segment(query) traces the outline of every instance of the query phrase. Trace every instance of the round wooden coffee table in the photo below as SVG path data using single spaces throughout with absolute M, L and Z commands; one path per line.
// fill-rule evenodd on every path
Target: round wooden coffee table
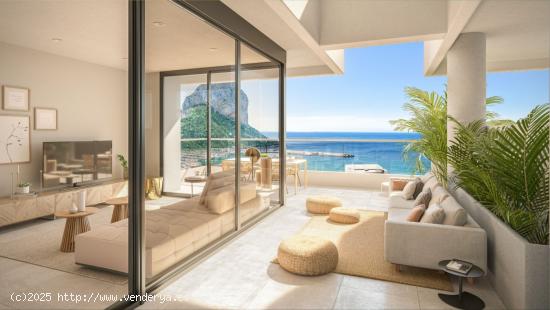
M 66 218 L 66 222 L 60 249 L 63 252 L 74 252 L 74 239 L 76 235 L 89 231 L 91 228 L 87 216 L 95 213 L 99 210 L 94 207 L 87 207 L 85 211 L 75 213 L 71 213 L 67 210 L 55 212 L 55 217 Z
M 110 199 L 104 202 L 107 204 L 111 205 L 115 206 L 112 213 L 111 222 L 112 223 L 128 218 L 128 198 L 127 196 L 125 197 L 119 197 Z

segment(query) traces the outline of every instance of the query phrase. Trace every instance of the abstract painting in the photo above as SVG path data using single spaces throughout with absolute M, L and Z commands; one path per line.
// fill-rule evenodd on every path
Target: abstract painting
M 30 120 L 29 116 L 0 115 L 0 164 L 12 164 L 30 162 Z

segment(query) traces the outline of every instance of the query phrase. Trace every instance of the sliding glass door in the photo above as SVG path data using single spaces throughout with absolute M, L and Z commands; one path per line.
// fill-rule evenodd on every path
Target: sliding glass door
M 144 92 L 144 98 L 133 98 L 137 105 L 139 100 L 143 105 L 129 107 L 135 117 L 130 127 L 143 130 L 145 140 L 135 144 L 136 150 L 141 146 L 144 158 L 134 157 L 145 166 L 131 165 L 130 200 L 131 215 L 129 220 L 130 240 L 130 272 L 144 280 L 148 288 L 158 287 L 167 279 L 198 260 L 238 234 L 242 227 L 247 226 L 283 202 L 282 192 L 284 159 L 284 144 L 282 140 L 284 129 L 281 114 L 284 110 L 283 92 L 284 51 L 218 1 L 145 0 L 144 15 L 134 14 L 143 24 L 144 84 L 132 83 L 132 89 L 137 93 L 141 87 Z M 210 16 L 232 16 L 223 27 Z M 245 44 L 240 32 L 251 35 Z M 253 45 L 254 41 L 264 47 L 265 53 Z M 136 190 L 144 182 L 145 190 Z M 138 178 L 140 170 L 145 182 Z M 142 136 L 130 136 L 137 140 Z M 139 253 L 139 260 L 134 253 Z

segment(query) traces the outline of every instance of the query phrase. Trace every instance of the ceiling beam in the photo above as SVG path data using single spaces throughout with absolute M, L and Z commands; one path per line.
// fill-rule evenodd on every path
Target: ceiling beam
M 314 53 L 318 55 L 323 62 L 331 69 L 333 73 L 338 74 L 343 74 L 343 70 L 327 53 L 324 49 L 320 47 L 319 42 L 310 34 L 296 17 L 286 5 L 283 1 L 277 0 L 266 0 L 266 3 L 272 8 L 274 12 L 280 16 L 285 23 L 291 27 L 300 38 Z
M 448 18 L 453 18 L 449 20 L 447 32 L 438 47 L 432 58 L 427 60 L 424 72 L 426 76 L 434 75 L 445 58 L 447 53 L 464 29 L 479 6 L 482 0 L 466 0 L 462 1 L 454 16 L 449 16 L 452 14 L 448 14 Z

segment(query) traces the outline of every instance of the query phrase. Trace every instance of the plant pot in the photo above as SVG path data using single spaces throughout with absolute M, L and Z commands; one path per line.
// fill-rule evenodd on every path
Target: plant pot
M 550 287 L 549 275 L 550 269 L 548 265 L 549 255 L 548 245 L 531 244 L 462 189 L 458 189 L 453 193 L 458 202 L 466 209 L 471 217 L 487 232 L 488 246 L 488 269 L 487 274 L 489 281 L 507 308 L 512 309 L 550 309 L 550 304 L 548 294 Z
M 124 180 L 127 180 L 128 178 L 128 168 L 123 168 L 123 176 Z
M 30 192 L 30 186 L 26 186 L 24 187 L 16 187 L 16 193 L 21 194 L 29 194 Z

